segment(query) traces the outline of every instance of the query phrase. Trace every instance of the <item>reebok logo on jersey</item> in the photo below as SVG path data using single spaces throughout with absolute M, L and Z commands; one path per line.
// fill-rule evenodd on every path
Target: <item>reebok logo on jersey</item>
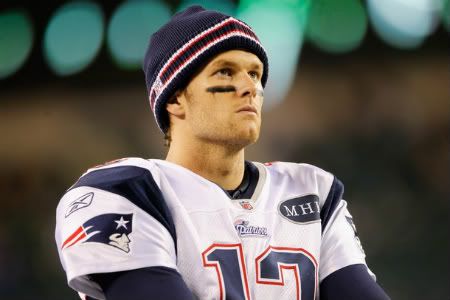
M 234 222 L 235 229 L 240 237 L 254 236 L 259 237 L 267 237 L 268 235 L 267 228 L 265 227 L 255 226 L 249 225 L 249 221 L 241 220 L 243 219 L 239 219 Z
M 105 244 L 116 248 L 128 253 L 130 251 L 129 244 L 130 242 L 129 235 L 132 231 L 132 218 L 133 214 L 103 214 L 92 218 L 87 221 L 81 226 L 76 229 L 63 243 L 61 248 L 64 249 L 68 248 L 76 244 L 92 242 Z
M 298 224 L 302 224 L 316 222 L 320 220 L 320 212 L 319 199 L 317 195 L 308 195 L 299 197 L 281 202 L 278 208 L 279 212 L 282 216 L 290 221 Z
M 86 207 L 89 206 L 92 202 L 94 194 L 93 192 L 86 193 L 88 194 L 83 195 L 75 200 L 71 202 L 67 208 L 66 212 L 65 217 L 66 218 L 74 212 L 78 210 Z

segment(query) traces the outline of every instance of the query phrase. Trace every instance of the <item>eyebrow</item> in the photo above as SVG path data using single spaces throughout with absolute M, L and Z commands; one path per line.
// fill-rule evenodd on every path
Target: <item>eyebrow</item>
M 224 59 L 220 59 L 212 63 L 211 68 L 222 67 L 232 67 L 236 68 L 239 67 L 239 64 L 234 62 L 234 61 Z M 249 65 L 250 69 L 253 69 L 262 70 L 262 65 L 261 63 L 251 62 Z

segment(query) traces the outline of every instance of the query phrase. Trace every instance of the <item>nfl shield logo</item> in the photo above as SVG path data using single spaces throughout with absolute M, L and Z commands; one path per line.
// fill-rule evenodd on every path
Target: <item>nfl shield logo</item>
M 253 208 L 253 206 L 247 201 L 241 201 L 239 202 L 241 206 L 241 207 L 247 210 L 252 210 Z

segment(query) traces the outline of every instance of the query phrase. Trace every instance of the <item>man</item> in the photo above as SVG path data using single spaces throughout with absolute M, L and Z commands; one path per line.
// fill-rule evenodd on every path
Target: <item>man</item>
M 151 107 L 158 125 L 169 141 L 169 148 L 166 160 L 128 158 L 90 169 L 71 187 L 61 200 L 57 210 L 56 242 L 70 286 L 81 293 L 100 299 L 319 299 L 388 299 L 368 268 L 350 215 L 342 198 L 343 186 L 333 175 L 311 165 L 288 163 L 270 163 L 265 165 L 244 160 L 245 147 L 257 141 L 260 129 L 264 87 L 268 76 L 268 63 L 265 51 L 250 27 L 238 20 L 220 13 L 193 6 L 177 14 L 152 37 L 143 63 Z

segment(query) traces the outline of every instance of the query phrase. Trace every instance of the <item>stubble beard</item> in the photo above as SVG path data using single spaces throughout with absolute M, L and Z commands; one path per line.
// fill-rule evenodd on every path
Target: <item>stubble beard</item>
M 225 120 L 222 125 L 214 122 L 221 119 L 219 118 L 211 118 L 211 113 L 204 111 L 200 114 L 198 114 L 199 119 L 195 121 L 192 131 L 197 138 L 202 141 L 202 143 L 220 146 L 232 151 L 239 151 L 248 146 L 257 142 L 259 138 L 260 128 L 261 123 L 259 121 L 257 126 L 252 126 L 248 125 L 243 128 L 243 124 L 237 124 L 231 119 L 228 124 Z M 191 92 L 187 88 L 186 93 L 186 97 L 187 101 L 190 105 L 195 106 L 197 101 Z M 238 122 L 248 122 L 248 120 L 241 120 Z
M 211 144 L 215 144 L 221 146 L 231 152 L 237 152 L 252 144 L 256 143 L 259 137 L 259 130 L 247 127 L 243 128 L 240 126 L 225 126 L 215 129 L 209 130 L 205 130 L 203 136 L 204 140 Z

